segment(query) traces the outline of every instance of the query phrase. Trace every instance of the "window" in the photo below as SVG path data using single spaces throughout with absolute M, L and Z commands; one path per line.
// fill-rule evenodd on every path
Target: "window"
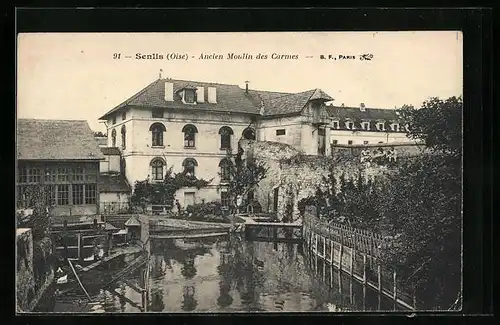
M 191 177 L 195 177 L 195 167 L 199 166 L 198 165 L 197 161 L 195 159 L 191 158 L 186 158 L 183 162 L 184 171 L 185 175 Z
M 52 183 L 56 182 L 56 180 L 57 174 L 56 169 L 48 167 L 46 168 L 45 169 L 44 182 L 47 183 Z
M 65 184 L 59 184 L 61 185 L 57 185 L 57 205 L 68 205 L 69 203 L 69 185 Z
M 162 108 L 153 108 L 152 113 L 152 118 L 163 118 L 164 116 L 164 109 Z
M 365 145 L 369 143 L 368 141 L 363 141 L 364 146 Z
M 85 204 L 96 204 L 97 198 L 97 186 L 94 184 L 86 184 L 85 187 Z
M 184 92 L 184 101 L 187 103 L 194 103 L 195 101 L 195 91 L 192 89 L 185 89 Z
M 49 185 L 45 187 L 45 188 L 47 196 L 46 195 L 47 203 L 48 205 L 52 205 L 51 206 L 56 204 L 56 185 Z
M 284 135 L 286 134 L 286 130 L 284 129 L 278 129 L 277 131 L 276 129 L 276 134 L 277 136 Z
M 362 122 L 361 125 L 362 129 L 365 130 L 369 130 L 370 128 L 370 123 L 368 122 Z
M 385 129 L 385 123 L 381 122 L 377 123 L 377 130 L 382 131 L 386 130 Z
M 27 168 L 26 171 L 26 182 L 29 183 L 40 183 L 41 179 L 41 176 L 40 169 L 36 168 Z
M 125 110 L 122 114 L 122 121 L 126 120 L 127 116 L 127 114 Z
M 395 123 L 391 125 L 391 127 L 392 131 L 399 132 L 399 124 Z
M 332 144 L 335 145 L 339 144 L 338 143 L 338 140 L 332 140 Z
M 152 124 L 149 130 L 152 132 L 152 146 L 155 147 L 163 146 L 164 145 L 163 140 L 163 134 L 166 130 L 165 126 L 163 124 L 159 123 L 156 123 Z
M 256 139 L 255 132 L 252 128 L 246 128 L 243 132 L 242 134 L 244 139 L 250 140 L 254 140 Z
M 348 140 L 348 145 L 352 145 L 353 143 L 353 141 L 352 140 Z
M 221 144 L 220 143 L 220 148 L 223 149 L 231 149 L 231 136 L 234 134 L 232 129 L 230 127 L 224 126 L 222 127 L 221 127 L 219 131 Z
M 72 187 L 73 204 L 78 205 L 82 205 L 84 202 L 84 185 L 82 184 L 73 184 Z
M 72 169 L 72 180 L 75 181 L 83 181 L 84 179 L 84 171 L 82 167 L 76 167 Z
M 229 205 L 229 196 L 227 192 L 221 192 L 221 205 L 224 207 L 228 207 Z
M 380 141 L 377 143 L 382 144 L 383 144 L 383 141 Z
M 345 125 L 347 129 L 353 129 L 354 125 L 354 123 L 352 122 L 346 122 Z
M 332 128 L 335 129 L 339 129 L 339 121 L 333 121 L 332 124 Z
M 88 181 L 94 182 L 97 181 L 97 175 L 98 171 L 97 166 L 96 166 L 93 164 L 88 164 L 85 173 L 85 180 Z
M 124 124 L 121 128 L 121 145 L 122 149 L 125 149 L 126 147 L 126 128 Z
M 114 147 L 116 147 L 116 131 L 117 130 L 113 129 L 111 134 L 112 144 L 111 146 Z
M 219 164 L 220 169 L 220 173 L 221 181 L 229 181 L 230 179 L 232 163 L 229 159 L 225 158 L 221 160 Z
M 321 136 L 325 136 L 326 132 L 325 134 L 325 130 L 324 128 L 320 128 L 319 130 L 318 128 L 318 135 Z
M 65 167 L 59 167 L 57 171 L 57 181 L 60 182 L 65 182 L 69 181 L 68 169 Z
M 164 175 L 163 169 L 166 164 L 161 158 L 156 158 L 151 162 L 152 170 L 152 176 L 153 180 L 162 180 Z
M 188 124 L 183 127 L 182 131 L 184 134 L 184 147 L 187 148 L 194 148 L 195 146 L 195 135 L 198 131 L 196 127 L 192 124 Z

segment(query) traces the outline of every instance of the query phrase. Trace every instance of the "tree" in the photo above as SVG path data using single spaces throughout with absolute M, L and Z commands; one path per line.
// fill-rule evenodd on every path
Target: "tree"
M 417 109 L 410 105 L 405 105 L 398 111 L 401 122 L 407 125 L 407 133 L 408 137 L 418 140 L 422 140 L 429 149 L 455 155 L 460 155 L 462 151 L 462 97 L 454 97 L 444 100 L 434 97 L 424 102 L 421 108 Z
M 25 187 L 25 191 L 22 198 L 18 198 L 28 205 L 30 209 L 19 210 L 16 214 L 17 228 L 32 228 L 33 236 L 33 240 L 39 240 L 46 236 L 49 228 L 50 220 L 50 216 L 52 212 L 53 206 L 50 187 L 39 184 L 36 184 Z
M 232 214 L 237 213 L 240 207 L 237 200 L 244 197 L 259 184 L 260 181 L 265 178 L 268 170 L 268 168 L 264 162 L 256 160 L 250 157 L 244 161 L 242 158 L 244 152 L 239 143 L 238 145 L 238 149 L 236 154 L 232 154 L 231 150 L 227 150 L 226 157 L 230 163 L 227 167 L 229 181 L 226 186 L 229 203 L 229 207 Z

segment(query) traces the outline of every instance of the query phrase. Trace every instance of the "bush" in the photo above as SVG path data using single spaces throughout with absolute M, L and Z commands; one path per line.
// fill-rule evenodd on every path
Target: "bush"
M 226 222 L 226 219 L 224 215 L 221 203 L 217 201 L 212 201 L 214 202 L 203 203 L 191 205 L 186 208 L 187 218 L 190 220 L 214 222 Z

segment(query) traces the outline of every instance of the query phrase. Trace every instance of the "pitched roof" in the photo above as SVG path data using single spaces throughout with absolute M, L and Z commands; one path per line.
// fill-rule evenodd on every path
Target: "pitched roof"
M 141 226 L 140 222 L 139 222 L 135 216 L 132 216 L 132 217 L 128 219 L 125 223 L 125 226 Z
M 86 121 L 82 120 L 53 120 L 31 119 L 17 119 L 17 158 L 28 160 L 98 160 L 103 158 L 93 133 Z
M 118 147 L 101 147 L 100 149 L 103 155 L 121 155 L 121 153 Z
M 292 93 L 274 92 L 255 90 L 249 90 L 249 96 L 254 104 L 259 108 L 263 105 L 264 107 L 263 116 L 283 115 L 292 114 L 301 112 L 309 100 L 322 99 L 329 101 L 334 100 L 319 88 L 314 89 L 298 93 Z
M 104 193 L 105 192 L 109 193 L 110 192 L 123 192 L 127 193 L 131 191 L 131 187 L 123 174 L 100 174 L 99 179 L 99 191 Z
M 249 90 L 248 93 L 243 89 L 236 85 L 181 80 L 165 79 L 158 79 L 99 118 L 106 119 L 111 114 L 128 105 L 135 105 L 145 107 L 154 107 L 194 109 L 213 111 L 242 113 L 259 115 L 262 103 L 265 105 L 264 116 L 283 115 L 294 113 L 300 113 L 309 100 L 322 99 L 329 101 L 334 99 L 320 89 L 314 89 L 298 93 L 290 93 Z M 204 87 L 204 94 L 205 102 L 194 105 L 182 103 L 178 90 L 197 87 Z M 165 101 L 165 82 L 173 82 L 173 102 L 169 102 Z M 216 103 L 207 103 L 208 87 L 216 87 Z
M 348 118 L 355 120 L 386 120 L 384 121 L 398 120 L 398 117 L 394 109 L 369 108 L 365 108 L 365 111 L 361 111 L 360 107 L 346 107 L 330 106 L 326 106 L 326 108 L 329 113 L 331 117 L 337 118 L 342 121 Z
M 173 108 L 186 109 L 198 109 L 211 111 L 259 114 L 259 110 L 253 104 L 250 99 L 246 96 L 245 91 L 236 85 L 222 84 L 203 82 L 179 80 L 167 79 L 158 79 L 153 82 L 137 93 L 102 116 L 100 119 L 106 119 L 108 115 L 129 105 L 135 105 L 145 107 Z M 204 87 L 205 97 L 205 103 L 196 103 L 196 105 L 183 103 L 180 96 L 177 91 L 187 87 Z M 174 94 L 173 96 L 174 102 L 165 101 L 165 82 L 172 82 Z M 216 88 L 216 103 L 207 103 L 208 93 L 207 87 L 212 87 Z

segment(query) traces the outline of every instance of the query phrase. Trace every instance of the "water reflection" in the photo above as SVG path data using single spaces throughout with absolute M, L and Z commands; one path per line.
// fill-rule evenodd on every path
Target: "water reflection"
M 247 241 L 237 236 L 208 239 L 188 240 L 156 240 L 152 242 L 150 266 L 150 296 L 148 310 L 154 312 L 228 312 L 261 311 L 334 311 L 393 310 L 393 304 L 387 298 L 382 298 L 373 290 L 363 286 L 314 257 L 309 256 L 300 244 L 285 242 L 281 243 Z M 116 284 L 117 293 L 128 299 L 121 299 L 104 291 L 97 299 L 101 304 L 101 308 L 108 312 L 137 312 L 141 302 L 141 295 L 124 284 Z

